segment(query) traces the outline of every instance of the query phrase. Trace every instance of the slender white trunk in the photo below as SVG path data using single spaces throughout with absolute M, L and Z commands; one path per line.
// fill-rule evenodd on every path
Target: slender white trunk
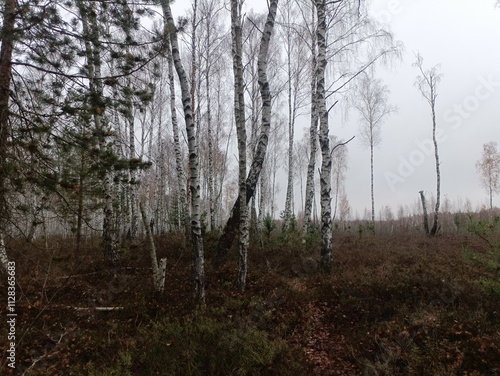
M 200 195 L 199 170 L 199 158 L 197 145 L 196 132 L 191 104 L 191 96 L 189 90 L 189 85 L 187 75 L 182 64 L 177 37 L 177 33 L 170 7 L 169 0 L 165 0 L 162 4 L 164 19 L 167 25 L 167 31 L 169 35 L 173 61 L 180 83 L 182 95 L 182 99 L 188 144 L 190 177 L 189 184 L 191 203 L 191 231 L 194 260 L 194 292 L 196 300 L 203 305 L 205 301 L 205 282 L 203 241 L 201 232 L 200 209 L 201 200 Z
M 317 76 L 317 98 L 318 114 L 320 125 L 320 130 L 319 139 L 322 157 L 320 176 L 321 204 L 321 232 L 322 240 L 320 265 L 325 272 L 331 270 L 331 256 L 332 252 L 331 245 L 332 232 L 331 213 L 331 166 L 332 168 L 329 137 L 328 111 L 326 107 L 326 98 L 325 71 L 327 63 L 326 52 L 327 47 L 326 36 L 327 25 L 326 22 L 326 0 L 316 0 L 316 6 L 318 21 L 317 33 L 318 53 Z
M 241 5 L 240 0 L 231 0 L 231 23 L 232 45 L 233 68 L 234 78 L 234 109 L 238 143 L 239 173 L 238 183 L 239 189 L 239 212 L 240 216 L 239 221 L 239 269 L 238 286 L 241 291 L 245 291 L 247 271 L 247 254 L 249 238 L 248 217 L 248 212 L 246 194 L 246 146 L 247 140 L 245 120 L 244 86 L 243 77 L 242 44 Z
M 209 207 L 209 218 L 210 230 L 214 231 L 216 226 L 215 219 L 215 208 L 214 185 L 214 178 L 215 172 L 213 158 L 212 120 L 211 105 L 211 80 L 210 82 L 211 67 L 209 55 L 210 54 L 211 32 L 211 25 L 207 23 L 206 31 L 207 35 L 206 40 L 206 49 L 207 53 L 205 77 L 206 85 L 207 107 L 207 127 L 208 149 L 208 185 Z
M 137 176 L 135 169 L 132 166 L 129 170 L 129 186 L 130 218 L 130 231 L 131 239 L 137 239 L 138 235 L 138 223 L 139 221 L 137 209 L 137 195 L 138 185 L 136 180 Z M 129 130 L 129 161 L 132 161 L 136 159 L 135 137 L 135 131 L 133 110 L 133 106 L 130 94 L 131 89 L 131 82 L 130 78 L 127 78 L 127 86 L 128 88 L 125 101 L 126 103 L 125 115 Z
M 180 220 L 183 224 L 186 235 L 191 233 L 189 218 L 189 212 L 186 188 L 181 149 L 179 137 L 179 128 L 177 119 L 176 106 L 175 84 L 174 73 L 174 64 L 172 54 L 172 50 L 170 46 L 170 42 L 167 37 L 165 41 L 166 45 L 168 69 L 168 75 L 170 90 L 170 110 L 172 123 L 174 146 L 176 170 L 178 190 L 178 199 L 180 206 Z M 168 29 L 164 32 L 168 33 Z
M 311 55 L 312 60 L 311 67 L 312 74 L 311 83 L 311 103 L 309 136 L 310 150 L 309 160 L 307 170 L 304 213 L 303 234 L 305 235 L 309 230 L 314 199 L 315 164 L 317 148 L 318 126 L 318 118 L 316 98 L 317 76 L 316 39 L 316 35 L 313 31 L 312 35 L 311 46 Z M 314 9 L 312 12 L 312 22 L 314 26 Z
M 250 169 L 246 181 L 246 189 L 245 200 L 247 205 L 254 193 L 265 159 L 267 149 L 271 120 L 271 95 L 267 78 L 267 60 L 270 40 L 274 26 L 274 20 L 276 15 L 278 0 L 272 0 L 270 2 L 268 15 L 261 40 L 258 59 L 258 81 L 261 93 L 262 107 L 262 111 L 261 132 L 259 137 Z M 240 215 L 239 211 L 241 198 L 238 197 L 225 228 L 224 232 L 219 241 L 219 247 L 215 264 L 219 266 L 224 263 L 234 237 L 235 230 L 240 222 Z
M 373 136 L 373 132 L 371 136 L 370 150 L 371 164 L 370 163 L 371 171 L 371 219 L 373 228 L 372 231 L 375 231 L 375 211 L 374 190 L 374 153 Z M 371 129 L 373 129 L 372 126 Z
M 440 197 L 440 164 L 438 151 L 438 147 L 436 135 L 436 125 L 435 104 L 435 100 L 433 100 L 431 104 L 432 111 L 433 131 L 433 141 L 435 153 L 436 177 L 436 184 L 437 188 L 436 193 L 436 200 L 433 226 L 430 232 L 431 235 L 435 235 L 438 231 L 439 227 L 439 219 Z M 432 97 L 435 98 L 434 93 L 432 93 Z M 434 88 L 430 89 L 434 91 Z
M 152 232 L 148 223 L 143 205 L 140 203 L 139 205 L 143 223 L 148 239 L 150 243 L 150 255 L 153 272 L 153 278 L 154 288 L 156 292 L 161 293 L 164 291 L 165 280 L 166 276 L 166 265 L 167 259 L 165 258 L 160 259 L 160 263 L 158 265 L 156 249 Z

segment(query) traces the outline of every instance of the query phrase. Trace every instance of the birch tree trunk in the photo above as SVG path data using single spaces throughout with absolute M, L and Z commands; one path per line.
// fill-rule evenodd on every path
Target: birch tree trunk
M 430 233 L 433 237 L 438 231 L 439 218 L 440 200 L 440 179 L 441 181 L 440 172 L 440 164 L 439 157 L 437 140 L 436 135 L 436 125 L 435 104 L 435 95 L 431 105 L 432 110 L 433 132 L 433 140 L 435 156 L 436 174 L 436 202 L 435 206 L 433 226 Z
M 416 62 L 412 65 L 418 68 L 421 74 L 417 78 L 415 83 L 422 95 L 431 106 L 433 132 L 432 130 L 434 148 L 436 171 L 436 184 L 437 188 L 433 227 L 430 231 L 430 235 L 435 236 L 439 229 L 440 188 L 440 165 L 437 140 L 436 135 L 436 118 L 435 109 L 437 94 L 437 86 L 440 80 L 441 76 L 438 72 L 438 67 L 436 66 L 428 70 L 424 71 L 423 64 L 423 59 L 421 55 L 417 53 Z
M 7 173 L 5 169 L 1 167 L 5 166 L 7 161 L 7 145 L 10 132 L 9 115 L 9 109 L 10 91 L 12 68 L 12 58 L 14 38 L 14 32 L 17 12 L 15 0 L 5 0 L 3 11 L 3 25 L 1 35 L 0 62 L 0 261 L 6 270 L 8 261 L 4 240 L 9 213 L 7 203 Z
M 241 4 L 239 0 L 231 0 L 231 25 L 233 66 L 234 80 L 234 108 L 238 145 L 239 167 L 239 214 L 239 266 L 238 287 L 241 292 L 245 290 L 247 270 L 247 254 L 249 238 L 248 215 L 246 192 L 246 145 L 247 141 L 245 119 L 244 87 L 243 74 L 242 49 Z
M 288 27 L 287 34 L 287 46 L 288 50 L 287 57 L 288 79 L 288 163 L 287 186 L 284 214 L 283 230 L 288 230 L 292 214 L 293 188 L 293 171 L 294 167 L 293 158 L 293 144 L 296 107 L 296 92 L 292 93 L 292 82 L 291 53 L 291 39 L 290 34 L 291 32 Z
M 374 147 L 373 140 L 370 145 L 370 169 L 371 197 L 371 213 L 372 231 L 374 234 L 375 230 L 375 210 L 374 189 Z M 373 139 L 373 133 L 372 135 L 372 141 Z
M 267 149 L 271 120 L 271 96 L 267 74 L 267 60 L 270 40 L 272 35 L 278 4 L 278 0 L 271 0 L 268 14 L 261 40 L 258 59 L 258 81 L 260 89 L 262 101 L 262 113 L 261 130 L 255 153 L 246 182 L 246 196 L 244 199 L 247 205 L 253 195 L 262 169 Z M 216 267 L 220 267 L 225 262 L 240 220 L 240 213 L 239 211 L 241 198 L 238 196 L 219 242 L 215 263 Z
M 174 65 L 172 51 L 168 37 L 168 29 L 165 22 L 165 33 L 166 37 L 165 39 L 168 69 L 168 77 L 170 89 L 170 110 L 172 123 L 175 157 L 178 192 L 180 207 L 180 211 L 181 221 L 184 227 L 186 236 L 189 237 L 191 233 L 191 228 L 189 220 L 189 212 L 183 165 L 181 149 L 179 138 L 179 128 L 177 119 L 176 108 L 175 82 L 173 68 L 174 70 Z
M 327 47 L 326 34 L 327 27 L 326 18 L 326 0 L 316 0 L 315 3 L 317 12 L 318 24 L 316 35 L 318 48 L 317 81 L 316 96 L 320 126 L 319 140 L 322 157 L 320 176 L 321 204 L 321 235 L 322 239 L 320 263 L 322 269 L 327 272 L 331 270 L 331 256 L 332 252 L 331 245 L 332 232 L 331 211 L 331 166 L 332 168 L 329 138 L 328 111 L 326 107 L 326 100 L 325 71 L 327 63 L 326 52 Z
M 420 196 L 422 205 L 423 213 L 423 220 L 424 228 L 426 235 L 429 235 L 429 229 L 428 214 L 426 204 L 426 202 L 423 190 L 422 190 L 419 192 Z
M 214 231 L 216 227 L 215 213 L 214 180 L 215 170 L 213 154 L 212 118 L 211 101 L 211 79 L 210 81 L 211 70 L 210 49 L 212 41 L 211 40 L 211 26 L 210 17 L 206 17 L 206 51 L 207 55 L 206 59 L 205 78 L 207 102 L 207 114 L 206 112 L 207 120 L 208 155 L 208 167 L 209 171 L 208 176 L 209 221 L 211 231 Z
M 166 265 L 167 259 L 165 258 L 160 259 L 160 263 L 158 265 L 156 250 L 153 235 L 148 222 L 142 203 L 139 204 L 142 219 L 144 227 L 146 231 L 147 236 L 150 243 L 150 255 L 153 272 L 153 278 L 154 288 L 156 292 L 161 293 L 164 291 L 165 282 L 166 274 Z
M 313 32 L 311 35 L 311 55 L 312 59 L 311 66 L 311 100 L 310 123 L 309 137 L 310 145 L 310 152 L 307 170 L 304 212 L 303 233 L 304 237 L 308 233 L 310 225 L 315 192 L 314 191 L 315 169 L 315 165 L 317 148 L 318 126 L 318 117 L 316 100 L 317 72 L 316 34 Z M 314 9 L 313 7 L 312 16 L 312 23 L 314 26 Z
M 189 90 L 189 85 L 187 75 L 182 65 L 177 37 L 177 33 L 171 12 L 169 0 L 163 0 L 162 5 L 164 20 L 167 25 L 167 30 L 170 41 L 173 61 L 180 83 L 182 95 L 182 99 L 188 144 L 190 177 L 189 185 L 191 201 L 191 235 L 194 258 L 194 294 L 195 298 L 200 304 L 204 304 L 205 300 L 204 250 L 203 247 L 203 241 L 201 232 L 200 207 L 199 158 L 197 145 L 196 132 L 191 105 L 191 96 Z
M 137 195 L 138 187 L 136 179 L 137 179 L 137 175 L 135 169 L 131 167 L 128 172 L 129 176 L 128 177 L 129 200 L 130 204 L 130 236 L 134 241 L 138 236 L 138 225 L 139 221 L 137 207 Z M 124 109 L 126 121 L 129 129 L 129 160 L 131 161 L 136 159 L 135 136 L 135 131 L 133 109 L 133 105 L 130 94 L 132 90 L 130 77 L 127 77 L 127 87 L 125 99 L 125 104 L 126 108 Z

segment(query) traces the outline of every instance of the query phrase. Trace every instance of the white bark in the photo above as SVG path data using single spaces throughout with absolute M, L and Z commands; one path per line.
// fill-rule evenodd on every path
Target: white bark
M 316 99 L 317 73 L 317 54 L 316 50 L 317 44 L 316 39 L 316 35 L 313 31 L 311 34 L 311 81 L 310 85 L 311 95 L 310 126 L 309 134 L 310 152 L 307 170 L 304 213 L 303 235 L 306 235 L 309 230 L 315 192 L 314 191 L 315 170 L 318 136 L 318 117 Z M 314 8 L 312 14 L 312 23 L 314 26 Z
M 187 235 L 191 233 L 189 218 L 189 211 L 187 199 L 187 194 L 186 190 L 182 156 L 179 138 L 179 128 L 177 119 L 176 108 L 175 82 L 174 75 L 174 64 L 172 54 L 172 50 L 170 46 L 170 42 L 167 37 L 165 41 L 168 66 L 168 75 L 170 90 L 170 110 L 172 123 L 175 157 L 178 192 L 180 207 L 180 211 L 181 221 Z M 167 28 L 165 32 L 168 33 Z
M 429 104 L 431 108 L 433 130 L 432 130 L 434 150 L 436 171 L 436 199 L 433 225 L 430 231 L 430 235 L 435 236 L 439 229 L 439 219 L 440 197 L 440 183 L 441 179 L 440 172 L 440 165 L 437 140 L 436 135 L 436 116 L 435 109 L 437 94 L 437 86 L 440 80 L 440 75 L 437 70 L 439 68 L 436 66 L 429 70 L 424 71 L 423 64 L 423 60 L 422 56 L 418 54 L 416 57 L 417 61 L 415 62 L 414 66 L 418 68 L 421 74 L 418 78 L 417 76 L 416 85 L 424 98 Z
M 182 64 L 177 37 L 177 33 L 171 12 L 169 0 L 164 0 L 162 4 L 164 20 L 167 24 L 174 65 L 180 82 L 184 114 L 188 144 L 190 176 L 189 184 L 191 201 L 191 231 L 194 260 L 194 291 L 195 297 L 200 304 L 204 304 L 205 300 L 205 289 L 204 256 L 203 241 L 201 232 L 200 209 L 200 205 L 199 160 L 195 127 L 191 105 L 191 96 L 189 90 L 189 85 L 187 75 Z
M 138 223 L 139 221 L 137 209 L 137 197 L 138 185 L 136 180 L 137 178 L 137 174 L 134 168 L 129 168 L 129 185 L 130 219 L 130 231 L 131 239 L 137 239 L 138 235 Z M 126 119 L 129 129 L 129 160 L 131 161 L 136 159 L 135 139 L 135 128 L 133 110 L 133 106 L 130 94 L 132 87 L 130 78 L 128 76 L 127 82 L 126 106 L 125 113 Z
M 274 26 L 274 21 L 276 14 L 278 1 L 274 0 L 270 2 L 268 15 L 261 40 L 258 59 L 258 81 L 260 89 L 262 101 L 262 107 L 261 130 L 255 151 L 254 157 L 246 181 L 246 200 L 247 205 L 254 193 L 265 158 L 267 149 L 271 119 L 271 95 L 267 78 L 267 62 L 270 40 Z M 215 262 L 216 266 L 221 266 L 225 261 L 228 252 L 231 246 L 235 231 L 238 226 L 240 217 L 239 208 L 240 197 L 239 196 L 233 208 L 223 233 L 219 241 L 219 247 Z
M 364 74 L 355 93 L 354 106 L 361 116 L 360 136 L 363 143 L 370 148 L 371 196 L 371 218 L 374 232 L 375 218 L 374 179 L 374 147 L 378 145 L 381 141 L 381 126 L 386 116 L 396 111 L 395 107 L 388 104 L 389 89 L 379 80 L 371 77 L 367 74 Z
M 318 25 L 316 34 L 318 47 L 317 82 L 316 96 L 320 126 L 320 130 L 319 139 L 322 157 L 320 176 L 321 204 L 321 235 L 322 239 L 320 265 L 325 272 L 331 270 L 331 256 L 332 252 L 331 245 L 332 232 L 331 209 L 331 166 L 332 168 L 329 137 L 328 111 L 326 107 L 326 100 L 325 71 L 327 63 L 326 52 L 327 47 L 326 36 L 327 25 L 326 20 L 326 0 L 316 0 L 315 4 L 316 6 L 318 21 Z
M 239 171 L 238 185 L 239 187 L 239 211 L 240 215 L 239 222 L 239 266 L 238 287 L 241 291 L 245 291 L 247 271 L 247 255 L 249 239 L 248 216 L 248 210 L 246 194 L 246 146 L 247 140 L 245 120 L 244 84 L 243 79 L 242 45 L 241 4 L 239 0 L 231 0 L 231 24 L 232 46 L 234 85 L 234 108 L 238 145 Z
M 156 249 L 153 236 L 147 220 L 145 211 L 141 202 L 139 205 L 143 223 L 148 239 L 150 243 L 150 255 L 153 272 L 153 278 L 154 288 L 156 292 L 161 293 L 164 291 L 165 280 L 166 276 L 166 265 L 167 259 L 165 258 L 160 259 L 160 264 L 158 265 Z

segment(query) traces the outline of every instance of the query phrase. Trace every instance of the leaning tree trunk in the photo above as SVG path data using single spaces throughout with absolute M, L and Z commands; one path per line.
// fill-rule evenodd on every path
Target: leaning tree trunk
M 164 21 L 167 25 L 167 31 L 169 35 L 173 61 L 180 83 L 188 144 L 190 177 L 189 184 L 191 203 L 191 235 L 193 251 L 194 265 L 194 292 L 195 298 L 200 304 L 204 304 L 205 300 L 204 250 L 201 229 L 200 210 L 201 206 L 199 174 L 199 160 L 195 124 L 193 120 L 193 114 L 191 106 L 191 97 L 187 75 L 182 64 L 177 37 L 177 32 L 171 12 L 169 0 L 163 0 L 162 5 Z
M 166 268 L 167 258 L 161 258 L 158 264 L 156 249 L 152 232 L 146 217 L 145 211 L 141 202 L 139 205 L 140 211 L 144 227 L 146 231 L 147 236 L 150 243 L 150 255 L 153 273 L 153 281 L 155 292 L 162 293 L 164 290 L 166 275 Z
M 322 161 L 320 174 L 321 206 L 321 235 L 322 239 L 320 263 L 322 269 L 328 272 L 331 268 L 331 256 L 332 252 L 331 247 L 332 230 L 331 213 L 331 166 L 332 168 L 329 139 L 328 111 L 326 107 L 326 100 L 325 71 L 327 63 L 326 50 L 327 46 L 326 35 L 327 26 L 326 19 L 326 4 L 325 0 L 316 0 L 316 6 L 318 21 L 317 34 L 318 54 L 318 63 L 316 72 L 317 80 L 317 97 L 318 114 L 320 125 L 319 141 L 322 155 Z
M 317 68 L 316 49 L 316 35 L 313 31 L 311 35 L 311 51 L 312 59 L 311 70 L 312 74 L 311 81 L 311 103 L 309 141 L 310 145 L 310 155 L 307 169 L 306 186 L 304 211 L 303 236 L 304 236 L 308 233 L 310 225 L 314 198 L 314 192 L 315 164 L 317 148 L 318 124 L 318 117 L 316 99 L 316 91 L 317 81 L 316 72 Z M 314 9 L 313 11 L 313 23 L 314 25 Z
M 9 115 L 9 109 L 10 91 L 12 68 L 12 59 L 15 25 L 17 12 L 15 0 L 5 0 L 3 12 L 3 27 L 0 35 L 1 39 L 0 60 L 0 261 L 7 270 L 8 260 L 4 240 L 7 222 L 9 216 L 7 202 L 7 171 L 1 167 L 6 166 L 7 158 L 7 145 L 10 132 Z
M 277 10 L 278 0 L 270 0 L 269 11 L 261 40 L 258 59 L 258 81 L 260 89 L 262 102 L 262 107 L 261 130 L 253 159 L 246 182 L 246 193 L 245 202 L 248 204 L 255 191 L 259 176 L 262 169 L 267 149 L 271 120 L 271 96 L 267 74 L 267 59 L 270 41 L 273 29 Z M 219 242 L 215 262 L 216 267 L 220 267 L 226 261 L 229 250 L 231 246 L 240 221 L 240 196 L 238 196 Z

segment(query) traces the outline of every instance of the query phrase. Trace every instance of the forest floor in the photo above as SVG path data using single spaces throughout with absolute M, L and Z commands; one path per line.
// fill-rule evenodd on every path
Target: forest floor
M 148 242 L 142 241 L 122 246 L 122 269 L 120 274 L 113 274 L 99 249 L 98 241 L 89 241 L 75 259 L 71 240 L 57 239 L 31 244 L 15 241 L 8 242 L 8 254 L 16 263 L 17 293 L 16 314 L 16 369 L 7 367 L 7 325 L 0 326 L 0 374 L 49 375 L 403 375 L 500 375 L 500 255 L 497 248 L 475 235 L 442 235 L 431 238 L 420 235 L 377 235 L 334 233 L 333 270 L 326 274 L 318 271 L 319 239 L 302 244 L 298 234 L 276 235 L 264 240 L 264 248 L 254 245 L 249 249 L 249 273 L 246 293 L 236 290 L 237 256 L 233 248 L 229 263 L 221 270 L 215 270 L 211 264 L 216 245 L 214 236 L 206 235 L 206 305 L 198 308 L 191 301 L 191 254 L 179 236 L 171 235 L 156 238 L 158 257 L 168 257 L 165 293 L 154 295 Z M 0 301 L 7 301 L 7 280 L 3 275 L 0 284 Z M 7 320 L 7 311 L 3 310 L 2 322 Z

